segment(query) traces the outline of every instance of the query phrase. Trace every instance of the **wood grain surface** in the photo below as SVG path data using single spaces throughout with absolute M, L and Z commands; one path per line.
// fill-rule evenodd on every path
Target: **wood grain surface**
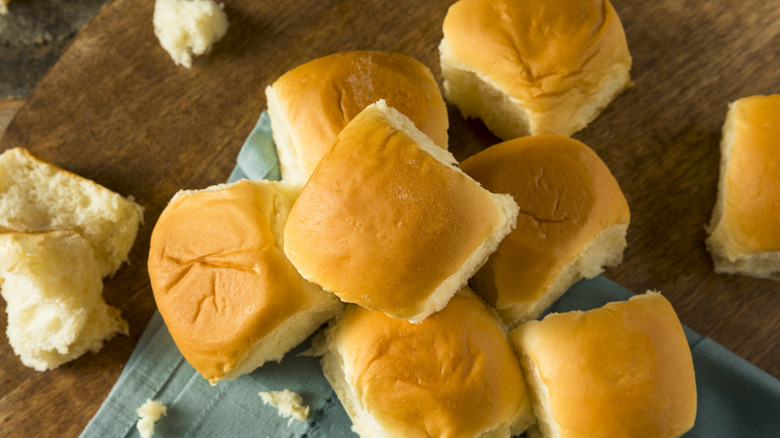
M 4 99 L 0 98 L 0 136 L 1 136 L 17 111 L 23 105 L 24 101 L 20 99 Z
M 451 0 L 289 1 L 224 0 L 231 24 L 227 36 L 189 70 L 175 66 L 156 41 L 151 24 L 153 1 L 113 0 L 103 7 L 76 37 L 19 110 L 0 140 L 0 151 L 22 145 L 61 166 L 126 195 L 133 195 L 145 208 L 145 220 L 130 256 L 130 263 L 105 282 L 105 300 L 121 309 L 131 328 L 131 334 L 110 340 L 99 354 L 89 354 L 54 371 L 40 373 L 21 365 L 3 336 L 0 349 L 0 436 L 77 436 L 96 411 L 115 382 L 155 308 L 146 268 L 150 234 L 161 211 L 176 190 L 201 188 L 227 180 L 241 145 L 266 104 L 263 88 L 288 69 L 319 56 L 354 49 L 392 50 L 408 54 L 427 64 L 440 80 L 437 45 L 441 37 L 441 24 Z M 715 199 L 718 174 L 720 130 L 729 102 L 746 95 L 780 93 L 780 3 L 776 0 L 613 0 L 623 22 L 634 61 L 632 72 L 634 86 L 617 98 L 589 127 L 574 136 L 592 147 L 610 167 L 625 193 L 633 213 L 624 262 L 604 275 L 637 293 L 656 288 L 669 298 L 684 324 L 711 338 L 778 378 L 780 371 L 780 282 L 715 274 L 704 244 L 705 230 Z M 498 141 L 477 121 L 465 120 L 450 106 L 451 149 L 459 160 Z M 6 326 L 5 303 L 0 304 L 0 327 Z

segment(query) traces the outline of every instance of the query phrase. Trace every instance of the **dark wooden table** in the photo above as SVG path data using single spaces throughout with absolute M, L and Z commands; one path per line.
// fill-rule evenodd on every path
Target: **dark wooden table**
M 174 65 L 154 38 L 151 22 L 153 1 L 111 0 L 81 31 L 17 112 L 19 101 L 0 102 L 0 127 L 16 112 L 0 141 L 0 151 L 17 146 L 27 147 L 63 167 L 94 180 L 124 195 L 133 195 L 146 209 L 144 223 L 126 266 L 104 284 L 106 301 L 119 307 L 130 324 L 132 334 L 110 340 L 99 354 L 89 354 L 54 371 L 40 373 L 21 365 L 3 336 L 0 346 L 0 436 L 77 436 L 105 399 L 155 308 L 145 267 L 150 235 L 162 207 L 179 188 L 201 188 L 227 180 L 242 142 L 265 107 L 264 87 L 285 71 L 308 60 L 335 52 L 362 48 L 404 52 L 424 62 L 440 80 L 437 45 L 441 37 L 441 24 L 450 1 L 375 0 L 271 1 L 224 0 L 231 24 L 227 35 L 207 57 L 196 60 L 191 71 Z M 780 3 L 761 0 L 615 0 L 614 4 L 623 21 L 634 62 L 633 87 L 620 96 L 594 123 L 574 136 L 592 147 L 610 167 L 627 196 L 632 212 L 624 263 L 604 274 L 632 291 L 660 290 L 670 299 L 684 324 L 713 339 L 773 375 L 780 377 L 780 282 L 715 274 L 704 244 L 705 230 L 715 199 L 718 174 L 720 130 L 729 102 L 746 95 L 780 93 Z M 498 141 L 479 122 L 463 120 L 455 109 L 450 107 L 451 149 L 459 160 Z M 0 304 L 0 327 L 6 326 L 5 303 Z

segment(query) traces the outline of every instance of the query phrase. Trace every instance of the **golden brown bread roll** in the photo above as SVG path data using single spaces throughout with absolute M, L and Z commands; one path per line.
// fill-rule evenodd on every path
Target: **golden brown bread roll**
M 440 147 L 447 149 L 448 117 L 446 107 L 434 77 L 426 66 L 411 57 L 398 53 L 375 51 L 353 51 L 330 55 L 307 62 L 285 73 L 266 89 L 269 116 L 271 120 L 274 140 L 277 147 L 283 180 L 295 184 L 303 184 L 346 124 L 367 106 L 382 99 L 408 117 Z
M 531 321 L 512 331 L 510 337 L 518 350 L 529 387 L 533 395 L 534 411 L 543 436 L 547 438 L 584 437 L 633 437 L 644 436 L 658 438 L 678 437 L 693 427 L 697 408 L 697 394 L 692 357 L 680 322 L 670 303 L 658 293 L 649 292 L 624 302 L 612 302 L 598 309 L 549 315 L 541 321 Z
M 708 231 L 707 246 L 713 258 L 718 273 L 734 273 L 763 278 L 780 279 L 780 94 L 766 96 L 753 96 L 740 99 L 731 104 L 723 129 L 718 196 Z
M 446 99 L 458 107 L 465 117 L 480 117 L 492 132 L 505 140 L 525 135 L 551 134 L 570 135 L 586 126 L 612 100 L 629 85 L 630 56 L 624 32 L 617 13 L 608 0 L 581 1 L 577 0 L 460 0 L 450 7 L 443 23 L 443 39 L 440 45 L 441 61 Z
M 419 321 L 441 308 L 466 282 L 514 225 L 517 207 L 510 196 L 491 194 L 458 169 L 451 154 L 436 146 L 403 115 L 381 101 L 366 108 L 345 127 L 308 181 L 294 205 L 284 231 L 284 250 L 290 260 L 304 277 L 335 293 L 344 301 L 383 312 L 393 317 Z
M 243 180 L 233 184 L 216 186 L 200 191 L 183 191 L 176 194 L 159 218 L 151 237 L 148 269 L 156 303 L 174 341 L 187 361 L 212 384 L 248 373 L 269 360 L 277 360 L 340 311 L 341 303 L 335 297 L 303 279 L 283 254 L 281 239 L 283 227 L 296 193 L 283 183 Z
M 601 159 L 586 145 L 576 140 L 560 136 L 534 136 L 518 138 L 492 146 L 461 162 L 461 168 L 491 192 L 512 194 L 520 209 L 516 228 L 502 241 L 497 250 L 470 281 L 473 289 L 494 306 L 510 328 L 527 320 L 536 318 L 578 280 L 593 277 L 602 272 L 604 266 L 617 264 L 622 260 L 630 214 L 627 202 L 617 182 Z
M 353 430 L 362 437 L 503 437 L 520 434 L 533 422 L 531 404 L 519 363 L 499 321 L 467 287 L 453 297 L 447 307 L 418 324 L 390 318 L 381 313 L 350 305 L 341 320 L 328 331 L 328 349 L 322 360 L 323 370 L 353 422 Z

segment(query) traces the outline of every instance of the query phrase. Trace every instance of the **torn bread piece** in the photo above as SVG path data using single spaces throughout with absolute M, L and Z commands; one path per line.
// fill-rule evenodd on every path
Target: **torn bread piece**
M 99 266 L 90 243 L 77 232 L 68 229 L 35 233 L 20 233 L 12 232 L 0 233 L 0 292 L 5 300 L 8 317 L 7 334 L 11 346 L 24 365 L 40 371 L 51 370 L 88 352 L 98 352 L 102 347 L 104 341 L 118 334 L 129 334 L 128 324 L 121 316 L 119 310 L 106 304 L 102 295 L 103 285 Z
M 350 305 L 340 320 L 328 329 L 325 342 L 327 350 L 322 359 L 323 371 L 353 423 L 352 429 L 362 437 L 500 437 L 519 436 L 534 420 L 530 398 L 520 365 L 502 324 L 492 311 L 467 287 L 452 298 L 446 307 L 417 324 L 388 317 L 382 313 Z
M 309 412 L 309 407 L 304 405 L 301 395 L 288 389 L 279 391 L 261 392 L 258 394 L 266 405 L 270 405 L 274 407 L 278 410 L 279 415 L 285 418 L 289 418 L 288 425 L 292 423 L 293 420 L 304 421 L 308 418 Z
M 140 418 L 139 419 L 136 426 L 141 438 L 151 438 L 154 433 L 155 424 L 163 415 L 167 415 L 167 407 L 159 401 L 148 399 L 142 406 L 137 409 L 137 413 Z
M 143 218 L 143 208 L 130 197 L 126 198 L 92 181 L 65 170 L 37 156 L 23 148 L 13 148 L 0 155 L 0 232 L 37 232 L 61 229 L 74 230 L 84 237 L 91 246 L 97 260 L 100 276 L 105 277 L 114 273 L 127 258 Z
M 189 69 L 192 65 L 193 57 L 205 54 L 210 50 L 212 46 L 226 34 L 228 26 L 227 16 L 223 9 L 223 4 L 210 0 L 156 0 L 153 18 L 154 32 L 163 48 L 167 51 L 176 65 L 181 65 Z
M 130 198 L 126 198 L 92 181 L 67 171 L 37 156 L 23 148 L 8 149 L 0 155 L 0 270 L 0 291 L 7 302 L 8 323 L 7 332 L 10 344 L 24 364 L 41 371 L 55 368 L 90 351 L 97 352 L 106 340 L 118 333 L 128 334 L 128 326 L 116 308 L 106 305 L 102 295 L 102 278 L 114 273 L 127 258 L 143 217 L 143 208 Z

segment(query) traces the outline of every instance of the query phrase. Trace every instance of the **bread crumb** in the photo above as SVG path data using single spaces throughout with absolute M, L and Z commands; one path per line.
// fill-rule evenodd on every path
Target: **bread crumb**
M 193 55 L 201 55 L 209 51 L 212 45 L 226 34 L 228 24 L 227 17 L 223 9 L 223 4 L 218 4 L 212 0 L 156 0 L 153 18 L 154 32 L 163 48 L 169 53 L 176 65 L 182 65 L 187 68 L 191 67 Z
M 4 15 L 8 13 L 7 4 L 11 1 L 9 0 L 0 0 L 0 15 Z
M 141 407 L 136 410 L 140 418 L 138 419 L 137 428 L 141 437 L 144 438 L 151 438 L 154 432 L 154 424 L 160 419 L 162 415 L 167 415 L 167 407 L 160 402 L 149 398 Z
M 305 421 L 308 417 L 309 411 L 309 407 L 303 405 L 301 395 L 287 389 L 281 391 L 261 392 L 259 394 L 265 404 L 269 404 L 277 408 L 279 415 L 285 418 L 289 418 L 288 425 L 291 424 L 292 420 Z

